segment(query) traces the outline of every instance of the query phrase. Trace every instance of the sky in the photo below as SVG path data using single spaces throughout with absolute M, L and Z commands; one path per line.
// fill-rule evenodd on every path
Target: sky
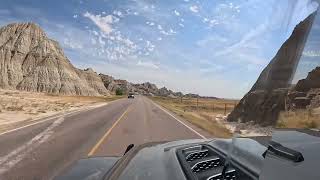
M 107 74 L 136 83 L 148 81 L 154 83 L 159 87 L 165 86 L 170 89 L 187 93 L 197 93 L 203 95 L 230 98 L 241 98 L 253 85 L 262 70 L 269 62 L 283 43 L 290 35 L 297 24 L 317 9 L 318 3 L 313 0 L 274 0 L 263 1 L 259 0 L 102 0 L 57 0 L 53 1 L 31 0 L 2 0 L 0 8 L 0 26 L 15 22 L 34 22 L 40 25 L 51 39 L 57 40 L 63 49 L 65 54 L 76 67 L 81 68 L 92 67 L 98 72 Z M 310 70 L 320 65 L 320 18 L 318 14 L 313 26 L 297 71 L 293 81 L 304 78 Z

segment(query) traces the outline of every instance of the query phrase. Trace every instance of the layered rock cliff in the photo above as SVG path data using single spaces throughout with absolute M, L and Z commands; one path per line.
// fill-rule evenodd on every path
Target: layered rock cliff
M 15 89 L 40 92 L 55 93 L 69 95 L 103 95 L 109 93 L 103 84 L 100 77 L 95 72 L 79 70 L 73 66 L 65 55 L 57 42 L 48 38 L 43 30 L 38 25 L 31 23 L 14 23 L 1 28 L 0 31 L 0 87 L 3 88 Z

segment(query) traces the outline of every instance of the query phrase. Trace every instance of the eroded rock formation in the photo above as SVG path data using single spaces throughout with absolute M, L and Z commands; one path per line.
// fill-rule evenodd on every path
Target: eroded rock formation
M 302 54 L 303 49 L 314 19 L 315 13 L 313 13 L 296 26 L 291 36 L 285 42 L 278 51 L 276 55 L 262 72 L 252 88 L 241 100 L 234 110 L 228 117 L 228 121 L 232 121 L 247 122 L 252 121 L 264 125 L 271 125 L 276 123 L 280 111 L 285 109 L 285 101 L 292 78 L 296 70 L 296 68 Z
M 88 70 L 79 70 L 73 66 L 65 55 L 57 42 L 48 38 L 43 30 L 35 24 L 31 23 L 14 23 L 1 28 L 0 31 L 0 87 L 3 88 L 15 89 L 40 92 L 55 93 L 69 95 L 103 95 L 109 93 L 103 84 L 100 77 L 95 72 Z

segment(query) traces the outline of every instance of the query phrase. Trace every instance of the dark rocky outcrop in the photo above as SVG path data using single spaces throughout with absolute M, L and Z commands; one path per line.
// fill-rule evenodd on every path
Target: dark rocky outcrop
M 289 92 L 288 100 L 289 102 L 289 108 L 292 109 L 304 109 L 308 107 L 313 108 L 319 107 L 320 105 L 320 67 L 317 67 L 310 72 L 309 72 L 307 77 L 305 79 L 299 80 L 295 87 Z
M 314 19 L 315 13 L 313 13 L 296 26 L 292 34 L 280 48 L 275 56 L 262 72 L 254 85 L 251 89 L 241 100 L 228 117 L 228 121 L 234 121 L 247 122 L 252 121 L 264 125 L 270 125 L 275 124 L 279 114 L 279 112 L 285 108 L 285 101 L 292 78 L 296 70 L 297 65 L 300 59 L 307 38 Z

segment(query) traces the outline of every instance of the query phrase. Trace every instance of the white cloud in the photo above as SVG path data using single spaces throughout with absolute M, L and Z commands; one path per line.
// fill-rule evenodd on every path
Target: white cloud
M 160 33 L 164 35 L 170 35 L 170 33 L 163 30 L 161 30 Z
M 162 30 L 163 29 L 161 25 L 159 25 L 157 26 L 159 30 Z
M 74 16 L 73 14 L 73 18 L 77 18 L 78 16 L 76 13 Z
M 189 6 L 191 7 L 189 8 L 192 12 L 197 13 L 199 12 L 199 7 L 195 5 L 191 5 L 193 6 Z
M 113 14 L 119 16 L 120 17 L 124 17 L 123 13 L 120 11 L 115 10 L 114 12 L 113 10 Z
M 112 24 L 119 21 L 119 19 L 114 17 L 115 16 L 109 15 L 105 16 L 97 15 L 92 14 L 88 12 L 87 12 L 83 14 L 83 16 L 88 18 L 96 24 L 100 29 L 102 31 L 106 34 L 108 35 L 109 34 L 113 31 Z
M 177 32 L 170 28 L 169 32 L 172 34 L 176 34 Z
M 181 23 L 179 23 L 179 26 L 183 27 L 185 26 Z
M 203 22 L 205 23 L 209 21 L 209 19 L 207 18 L 203 18 Z
M 249 46 L 246 44 L 250 43 L 255 40 L 267 31 L 268 27 L 268 22 L 264 23 L 263 23 L 256 27 L 252 29 L 242 37 L 240 41 L 220 51 L 215 53 L 216 56 L 221 56 L 227 54 L 236 50 L 236 49 L 243 48 Z
M 63 43 L 66 47 L 73 49 L 82 49 L 83 47 L 83 45 L 78 42 L 74 42 L 72 39 L 68 38 L 64 38 Z
M 176 16 L 180 16 L 180 13 L 176 10 L 174 10 L 174 12 Z
M 91 42 L 94 46 L 96 44 L 96 40 L 93 38 L 91 38 Z
M 304 51 L 303 54 L 303 56 L 310 57 L 320 57 L 320 51 Z
M 104 40 L 103 41 L 101 36 L 99 36 L 98 41 L 101 45 L 105 45 L 106 44 Z
M 146 24 L 150 26 L 154 26 L 155 24 L 156 23 L 152 22 L 147 21 Z
M 136 65 L 139 66 L 149 68 L 155 69 L 159 69 L 159 66 L 154 63 L 151 61 L 142 61 L 140 59 Z
M 160 37 L 158 37 L 157 40 L 161 41 L 163 39 Z
M 92 33 L 96 36 L 98 36 L 99 35 L 97 31 L 93 30 Z
M 218 45 L 222 45 L 228 42 L 228 39 L 223 36 L 218 35 L 214 34 L 210 34 L 212 35 L 206 36 L 206 37 L 202 39 L 197 41 L 196 44 L 197 45 L 202 48 L 209 47 L 211 47 L 215 45 L 215 44 Z

